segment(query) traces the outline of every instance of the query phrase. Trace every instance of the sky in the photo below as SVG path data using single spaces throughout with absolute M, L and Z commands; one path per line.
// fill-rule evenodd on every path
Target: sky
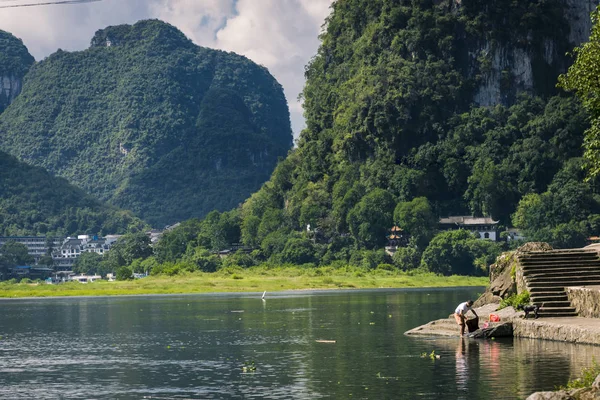
M 289 105 L 293 132 L 296 139 L 304 124 L 301 105 L 297 98 L 304 85 L 304 68 L 317 51 L 323 24 L 330 11 L 331 0 L 102 0 L 91 3 L 13 8 L 0 8 L 0 29 L 11 33 L 22 40 L 36 60 L 41 60 L 59 49 L 73 51 L 86 49 L 95 32 L 110 25 L 131 24 L 142 19 L 157 18 L 176 26 L 198 45 L 238 53 L 268 68 L 272 75 L 282 84 Z M 47 2 L 52 0 L 0 0 L 0 6 L 19 5 Z

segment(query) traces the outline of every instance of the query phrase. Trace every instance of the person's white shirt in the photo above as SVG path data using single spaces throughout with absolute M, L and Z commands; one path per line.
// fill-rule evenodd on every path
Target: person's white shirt
M 464 302 L 460 304 L 459 304 L 455 311 L 456 314 L 460 314 L 465 315 L 468 311 L 472 311 L 472 307 L 467 304 L 469 302 Z

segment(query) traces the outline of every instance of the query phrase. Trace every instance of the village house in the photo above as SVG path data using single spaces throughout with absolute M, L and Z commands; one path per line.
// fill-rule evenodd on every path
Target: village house
M 450 230 L 463 229 L 468 230 L 476 234 L 481 239 L 486 239 L 494 241 L 499 241 L 498 225 L 499 221 L 495 221 L 489 217 L 458 216 L 450 216 L 452 217 L 440 218 L 439 225 L 440 230 Z

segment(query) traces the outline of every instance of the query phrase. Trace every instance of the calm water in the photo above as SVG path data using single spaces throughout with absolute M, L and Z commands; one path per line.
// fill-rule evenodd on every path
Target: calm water
M 385 290 L 317 293 L 269 294 L 263 303 L 259 294 L 208 295 L 24 300 L 0 301 L 0 399 L 458 399 L 520 399 L 537 390 L 549 390 L 575 376 L 594 359 L 600 360 L 600 347 L 595 347 L 534 340 L 499 340 L 495 341 L 404 337 L 403 332 L 427 321 L 447 316 L 458 303 L 483 289 L 461 289 Z M 432 351 L 442 357 L 434 361 L 419 355 Z M 244 372 L 243 367 L 254 362 L 255 372 Z M 321 343 L 316 340 L 333 340 L 337 343 Z

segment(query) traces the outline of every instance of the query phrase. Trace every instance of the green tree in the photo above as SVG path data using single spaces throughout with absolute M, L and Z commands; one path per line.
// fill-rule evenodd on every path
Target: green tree
M 585 132 L 585 155 L 590 176 L 594 177 L 600 175 L 600 95 L 600 65 L 598 61 L 600 57 L 600 10 L 596 9 L 591 15 L 593 25 L 589 41 L 574 49 L 575 61 L 566 74 L 559 76 L 559 85 L 566 90 L 575 92 L 585 108 L 591 116 L 591 125 Z
M 397 224 L 414 239 L 414 244 L 419 248 L 424 249 L 433 236 L 437 228 L 438 219 L 435 215 L 428 200 L 424 197 L 418 197 L 409 202 L 399 202 L 394 211 L 394 221 Z
M 150 238 L 144 232 L 126 234 L 119 238 L 115 244 L 111 248 L 105 257 L 107 266 L 111 271 L 115 271 L 119 269 L 119 267 L 130 265 L 135 259 L 144 259 L 151 256 L 153 253 L 152 247 L 150 245 Z
M 421 257 L 422 253 L 416 245 L 415 240 L 411 238 L 409 245 L 405 247 L 399 247 L 394 254 L 392 258 L 395 266 L 400 269 L 405 270 L 410 270 L 418 268 L 420 265 Z
M 315 248 L 311 240 L 304 238 L 291 238 L 286 242 L 282 251 L 279 256 L 281 263 L 302 264 L 313 263 L 317 261 Z
M 29 255 L 27 245 L 10 240 L 0 247 L 0 270 L 3 278 L 6 278 L 9 269 L 18 266 L 28 265 L 34 263 L 34 256 Z
M 49 268 L 53 268 L 54 266 L 54 261 L 51 255 L 44 255 L 43 257 L 42 255 L 38 261 L 38 265 L 40 265 L 45 266 Z
M 477 255 L 473 250 L 473 245 L 477 240 L 471 232 L 461 229 L 442 232 L 434 237 L 422 255 L 421 266 L 429 271 L 445 275 L 473 275 L 477 273 L 475 261 Z
M 195 218 L 184 222 L 172 229 L 163 233 L 158 242 L 154 247 L 154 252 L 159 263 L 172 262 L 183 256 L 187 249 L 188 243 L 193 242 L 196 240 L 202 230 L 201 221 Z
M 393 215 L 395 204 L 394 198 L 387 190 L 375 189 L 364 196 L 360 201 L 350 212 L 347 218 L 351 233 L 361 245 L 371 248 L 384 245 L 386 241 L 386 236 L 393 223 Z
M 221 266 L 222 262 L 219 256 L 201 247 L 197 247 L 193 249 L 189 249 L 185 256 L 181 260 L 195 266 L 194 270 L 199 270 L 205 272 L 214 272 Z
M 102 272 L 102 266 L 103 256 L 97 253 L 93 252 L 83 252 L 75 261 L 73 267 L 73 271 L 80 274 L 93 275 Z

